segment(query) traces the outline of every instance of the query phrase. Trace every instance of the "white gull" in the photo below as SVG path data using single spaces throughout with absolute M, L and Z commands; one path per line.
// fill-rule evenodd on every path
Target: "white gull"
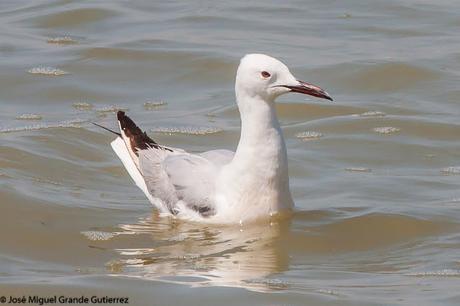
M 288 165 L 286 147 L 282 131 L 276 115 L 275 98 L 290 91 L 333 100 L 322 88 L 296 79 L 282 62 L 269 56 L 261 54 L 249 54 L 242 58 L 237 71 L 235 89 L 237 102 L 241 118 L 241 135 L 236 152 L 225 150 L 213 150 L 198 154 L 187 153 L 183 150 L 159 145 L 138 128 L 134 122 L 120 110 L 117 115 L 120 129 L 119 137 L 110 144 L 134 181 L 160 213 L 194 221 L 216 223 L 241 223 L 268 217 L 281 212 L 291 211 L 294 205 L 289 187 Z

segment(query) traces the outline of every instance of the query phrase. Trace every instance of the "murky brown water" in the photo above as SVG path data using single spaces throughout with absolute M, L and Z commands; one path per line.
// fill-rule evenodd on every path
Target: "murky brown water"
M 102 295 L 130 297 L 130 305 L 369 305 L 460 304 L 460 89 L 460 7 L 457 1 L 285 1 L 276 3 L 237 1 L 218 5 L 211 1 L 189 2 L 73 1 L 0 1 L 0 295 Z M 295 94 L 283 97 L 278 106 L 288 144 L 291 184 L 297 208 L 293 219 L 239 228 L 203 226 L 158 217 L 139 189 L 133 184 L 109 145 L 113 137 L 89 124 L 89 120 L 115 128 L 115 109 L 127 109 L 130 115 L 158 141 L 192 151 L 220 148 L 235 149 L 239 135 L 239 117 L 234 103 L 233 80 L 239 58 L 247 52 L 264 52 L 284 60 L 298 78 L 323 86 L 336 99 L 333 105 Z

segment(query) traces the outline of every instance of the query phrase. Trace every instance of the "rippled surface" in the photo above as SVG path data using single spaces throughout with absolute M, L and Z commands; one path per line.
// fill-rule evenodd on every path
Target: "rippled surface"
M 130 296 L 132 304 L 177 305 L 284 305 L 459 304 L 460 266 L 460 134 L 459 115 L 460 12 L 457 1 L 285 1 L 281 2 L 239 1 L 218 5 L 212 1 L 159 3 L 116 1 L 73 2 L 41 0 L 0 2 L 0 201 L 0 286 L 2 294 L 81 295 L 102 294 Z M 136 188 L 109 147 L 112 136 L 90 125 L 90 121 L 116 128 L 114 112 L 124 109 L 159 142 L 193 151 L 221 148 L 234 149 L 239 138 L 239 117 L 234 103 L 233 80 L 239 57 L 248 52 L 264 52 L 283 59 L 298 78 L 323 86 L 336 99 L 333 104 L 293 94 L 282 98 L 277 108 L 288 146 L 291 186 L 298 210 L 291 219 L 235 228 L 197 225 L 158 217 L 140 191 Z

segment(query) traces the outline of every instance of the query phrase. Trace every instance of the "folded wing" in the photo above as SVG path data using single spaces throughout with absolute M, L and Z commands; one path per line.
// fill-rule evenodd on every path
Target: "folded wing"
M 138 186 L 142 189 L 149 199 L 161 212 L 186 217 L 210 217 L 216 213 L 214 199 L 216 179 L 222 166 L 230 162 L 233 157 L 234 153 L 227 150 L 218 150 L 210 151 L 199 154 L 191 154 L 179 149 L 168 148 L 160 145 L 147 136 L 145 132 L 141 131 L 133 121 L 121 111 L 117 115 L 120 127 L 121 135 L 125 145 L 124 149 L 118 140 L 114 141 L 112 145 L 117 154 Z
M 176 154 L 170 154 L 165 158 L 161 156 L 162 154 L 155 149 L 139 151 L 140 170 L 146 184 L 148 192 L 154 197 L 160 199 L 170 212 L 175 215 L 180 214 L 196 213 L 204 217 L 209 217 L 215 213 L 215 208 L 213 200 L 214 192 L 215 180 L 219 170 L 212 162 L 200 156 L 186 153 Z

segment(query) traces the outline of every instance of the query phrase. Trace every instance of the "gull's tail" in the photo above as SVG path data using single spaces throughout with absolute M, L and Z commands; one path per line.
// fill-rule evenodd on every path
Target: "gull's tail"
M 144 193 L 150 200 L 150 196 L 144 179 L 140 171 L 139 163 L 138 150 L 159 147 L 146 133 L 141 131 L 139 127 L 122 111 L 118 111 L 117 116 L 120 132 L 115 134 L 120 135 L 111 144 L 113 149 L 122 162 L 127 171 L 135 183 Z
M 121 134 L 115 131 L 113 131 L 113 130 L 98 124 L 93 122 L 91 122 L 92 124 L 101 128 L 118 136 L 121 137 Z
M 117 116 L 120 129 L 120 133 L 93 122 L 91 123 L 118 136 L 111 144 L 113 149 L 122 162 L 127 171 L 136 184 L 146 195 L 150 199 L 150 195 L 147 189 L 145 181 L 140 171 L 139 165 L 138 150 L 141 150 L 151 148 L 160 148 L 160 146 L 143 132 L 140 129 L 123 111 L 118 111 Z
M 169 153 L 173 153 L 172 149 L 161 146 L 152 139 L 144 132 L 122 111 L 118 111 L 117 116 L 120 132 L 120 133 L 117 132 L 95 123 L 92 123 L 118 136 L 111 144 L 113 149 L 122 162 L 127 171 L 135 183 L 144 193 L 152 203 L 156 203 L 149 191 L 147 187 L 146 182 L 142 174 L 139 162 L 139 151 L 152 149 L 160 154 Z M 161 208 L 161 206 L 156 205 Z

